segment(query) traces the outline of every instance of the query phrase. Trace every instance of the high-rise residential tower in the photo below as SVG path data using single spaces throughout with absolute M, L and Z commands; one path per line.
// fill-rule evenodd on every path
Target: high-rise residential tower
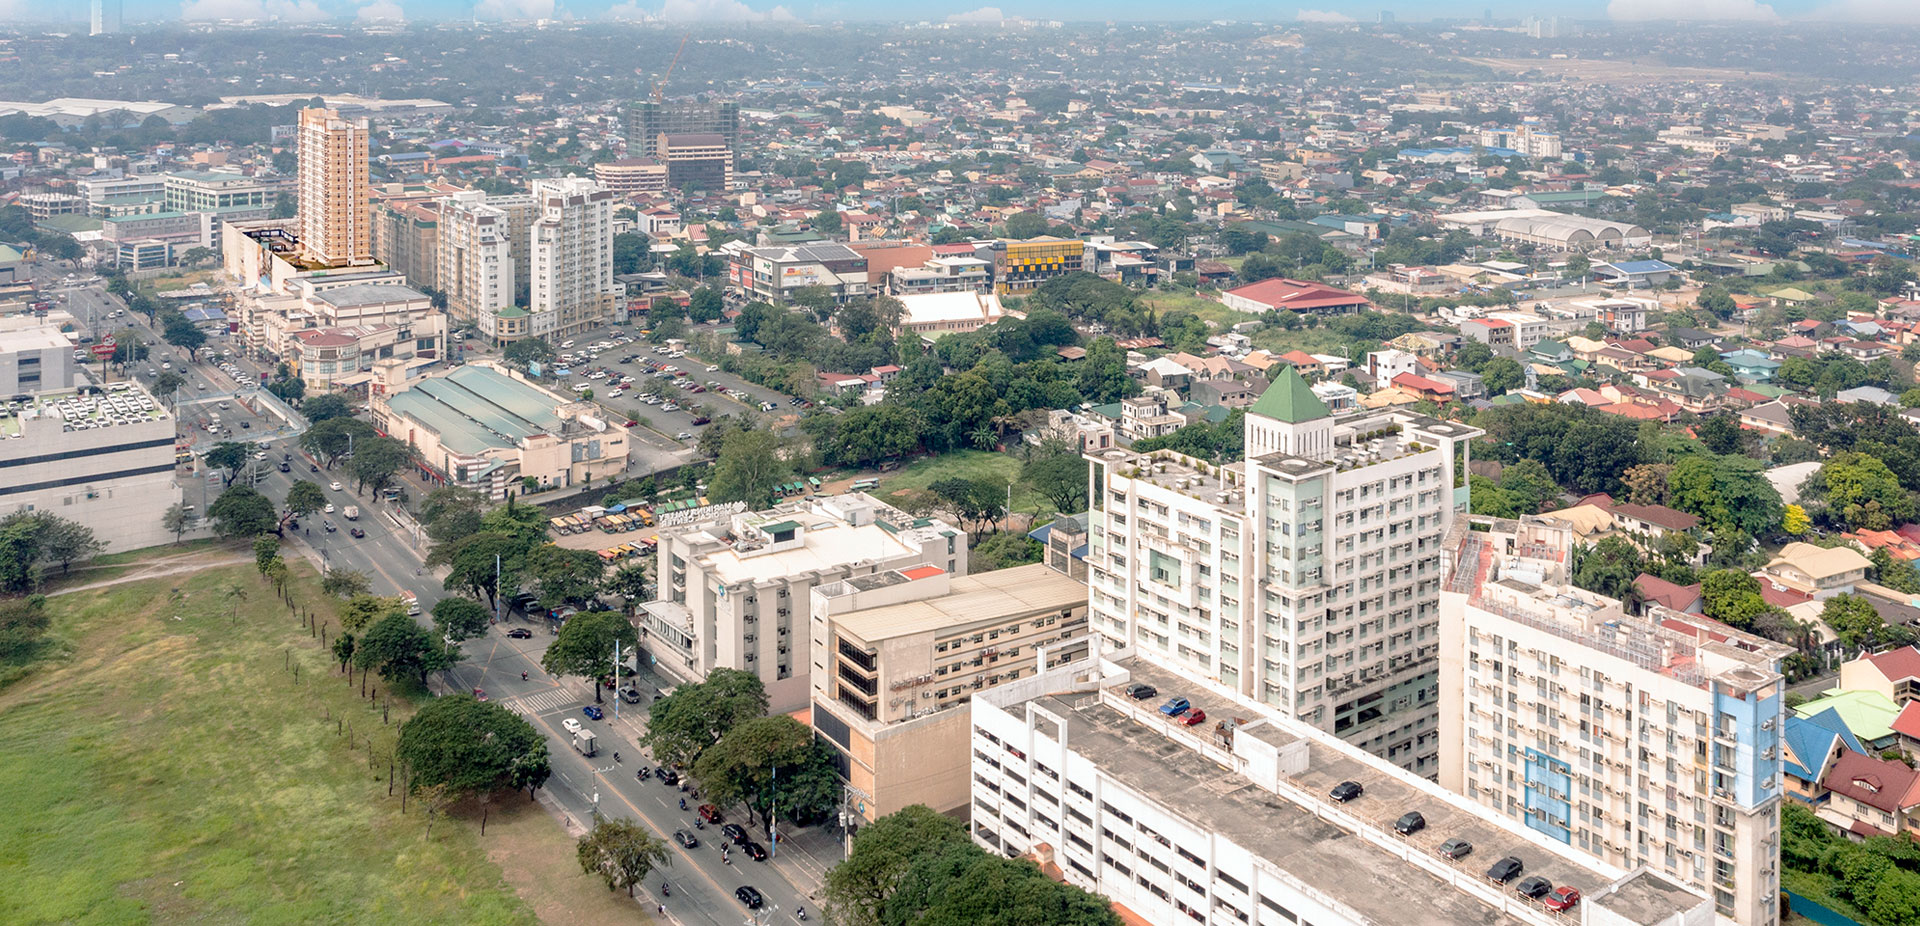
M 638 101 L 629 104 L 625 116 L 625 132 L 628 156 L 658 158 L 661 135 L 718 135 L 728 152 L 737 158 L 739 151 L 739 103 L 729 101 L 709 104 L 681 103 L 670 105 L 653 101 Z
M 531 269 L 529 308 L 531 314 L 529 334 L 538 337 L 570 334 L 607 320 L 622 290 L 613 278 L 611 217 L 614 195 L 605 185 L 583 177 L 534 180 L 531 188 L 536 214 L 530 231 Z
M 91 12 L 90 35 L 114 34 L 122 30 L 122 0 L 91 0 Z
M 299 238 L 302 254 L 311 263 L 326 267 L 364 266 L 373 264 L 369 176 L 369 126 L 365 119 L 344 119 L 334 110 L 303 109 L 298 126 Z

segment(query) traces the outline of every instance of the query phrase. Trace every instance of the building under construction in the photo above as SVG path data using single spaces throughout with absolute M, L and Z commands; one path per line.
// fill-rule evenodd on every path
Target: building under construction
M 739 103 L 730 101 L 711 103 L 688 102 L 669 104 L 652 100 L 631 102 L 626 112 L 625 129 L 628 157 L 661 158 L 659 147 L 662 135 L 718 135 L 723 139 L 728 152 L 737 158 L 739 138 Z

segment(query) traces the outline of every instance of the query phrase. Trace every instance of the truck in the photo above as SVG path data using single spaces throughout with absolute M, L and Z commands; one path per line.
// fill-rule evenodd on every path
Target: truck
M 572 741 L 573 748 L 582 756 L 591 757 L 595 755 L 596 749 L 596 740 L 594 731 L 583 729 L 574 733 Z
M 351 521 L 355 521 L 359 520 L 360 510 L 356 505 L 348 505 L 343 508 L 343 515 L 346 520 Z
M 409 616 L 418 616 L 421 612 L 417 594 L 410 591 L 402 591 L 401 596 L 405 603 L 407 608 L 407 612 Z

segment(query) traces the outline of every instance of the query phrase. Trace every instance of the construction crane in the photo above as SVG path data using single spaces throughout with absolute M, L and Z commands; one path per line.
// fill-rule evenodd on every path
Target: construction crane
M 690 32 L 684 35 L 669 66 L 654 87 L 653 98 L 656 104 L 662 104 L 664 100 L 664 88 L 684 50 L 686 44 L 690 36 Z

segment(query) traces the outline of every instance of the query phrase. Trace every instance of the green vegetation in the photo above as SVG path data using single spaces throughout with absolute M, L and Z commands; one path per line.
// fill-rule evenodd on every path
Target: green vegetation
M 1013 483 L 1013 510 L 1018 511 L 1036 511 L 1049 506 L 1044 497 L 1018 481 L 1022 463 L 1014 456 L 977 450 L 958 450 L 921 459 L 881 478 L 881 485 L 875 494 L 895 505 L 912 511 L 918 506 L 915 499 L 928 491 L 933 482 L 949 479 L 993 482 L 1001 486 Z
M 1920 920 L 1920 844 L 1906 837 L 1872 836 L 1858 843 L 1836 835 L 1809 809 L 1794 801 L 1787 801 L 1782 811 L 1782 838 L 1783 886 L 1869 926 L 1903 926 Z
M 428 839 L 421 810 L 387 794 L 386 767 L 409 704 L 393 701 L 390 718 L 343 681 L 331 657 L 246 564 L 68 594 L 49 601 L 53 634 L 85 658 L 43 665 L 1 696 L 0 843 L 19 850 L 6 856 L 0 920 L 11 923 L 96 922 L 295 922 L 533 924 L 536 920 L 466 826 L 444 827 Z M 298 602 L 324 602 L 311 569 L 294 567 L 288 593 Z M 566 839 L 543 820 L 545 852 L 564 854 Z M 253 590 L 244 600 L 229 599 L 223 591 L 233 586 Z

